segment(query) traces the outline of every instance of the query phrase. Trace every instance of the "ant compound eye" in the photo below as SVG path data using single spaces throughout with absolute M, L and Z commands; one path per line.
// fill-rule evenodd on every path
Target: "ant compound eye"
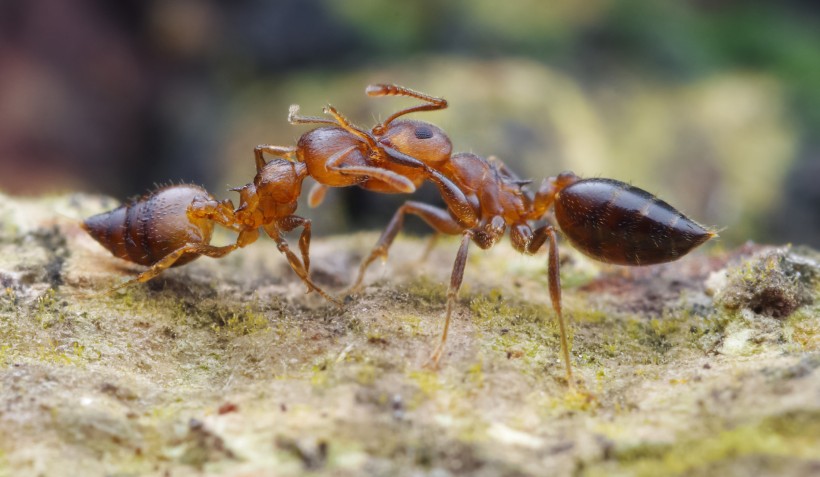
M 418 139 L 427 139 L 432 138 L 434 134 L 432 129 L 427 126 L 420 126 L 415 128 L 415 137 Z

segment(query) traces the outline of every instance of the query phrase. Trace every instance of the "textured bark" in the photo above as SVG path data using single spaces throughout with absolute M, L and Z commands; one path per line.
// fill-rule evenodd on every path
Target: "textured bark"
M 573 360 L 579 383 L 575 391 L 567 389 L 546 284 L 546 256 L 520 257 L 505 242 L 489 251 L 472 250 L 442 367 L 437 373 L 422 367 L 436 343 L 444 314 L 446 286 L 457 243 L 443 240 L 424 264 L 417 264 L 424 242 L 400 236 L 385 267 L 373 266 L 364 293 L 347 298 L 342 310 L 305 291 L 271 241 L 261 241 L 221 260 L 202 259 L 110 296 L 101 293 L 141 269 L 111 256 L 79 228 L 78 219 L 116 205 L 98 198 L 74 195 L 27 201 L 0 198 L 0 476 L 63 475 L 68 467 L 78 475 L 321 475 L 745 475 L 807 475 L 820 472 L 820 271 L 817 253 L 808 249 L 747 246 L 728 252 L 700 251 L 673 264 L 637 269 L 598 266 L 566 246 L 561 247 L 565 305 L 573 333 Z M 312 277 L 328 290 L 342 290 L 378 236 L 315 237 L 312 248 Z

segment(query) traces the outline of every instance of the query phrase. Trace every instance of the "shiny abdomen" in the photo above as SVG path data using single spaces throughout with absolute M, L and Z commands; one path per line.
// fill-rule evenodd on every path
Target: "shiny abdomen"
M 567 186 L 557 194 L 554 206 L 556 219 L 563 233 L 578 250 L 599 261 L 623 265 L 648 265 L 676 260 L 716 234 L 688 218 L 665 202 L 645 191 L 619 181 L 608 179 L 584 179 Z
M 213 227 L 210 221 L 192 221 L 188 216 L 188 207 L 196 197 L 212 198 L 209 193 L 200 187 L 192 185 L 177 185 L 159 189 L 136 200 L 123 205 L 113 210 L 92 216 L 84 221 L 83 228 L 97 241 L 117 257 L 144 265 L 152 265 L 170 253 L 189 243 L 209 243 Z M 184 265 L 199 256 L 188 253 L 175 262 L 173 266 Z

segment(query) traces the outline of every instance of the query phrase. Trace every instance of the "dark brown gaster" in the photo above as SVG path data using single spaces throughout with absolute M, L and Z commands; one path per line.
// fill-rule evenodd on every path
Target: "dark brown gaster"
M 712 237 L 714 233 L 688 218 L 665 202 L 645 191 L 614 179 L 581 179 L 557 192 L 554 204 L 555 217 L 563 233 L 578 250 L 599 261 L 621 265 L 650 265 L 676 260 Z
M 446 109 L 448 101 L 396 85 L 370 85 L 365 91 L 370 97 L 400 96 L 419 100 L 423 103 L 399 110 L 369 130 L 354 125 L 330 105 L 325 108 L 326 117 L 299 116 L 297 106 L 291 106 L 288 118 L 290 123 L 320 125 L 302 135 L 296 146 L 259 145 L 254 149 L 257 174 L 253 182 L 239 188 L 240 202 L 236 209 L 229 200 L 217 201 L 202 189 L 194 186 L 176 186 L 160 189 L 116 210 L 87 219 L 85 229 L 116 256 L 151 267 L 122 286 L 151 279 L 166 269 L 204 255 L 217 258 L 256 241 L 261 229 L 274 240 L 294 271 L 310 289 L 337 303 L 309 279 L 311 220 L 294 215 L 304 178 L 310 176 L 317 181 L 307 198 L 311 207 L 321 203 L 329 187 L 357 186 L 378 193 L 410 193 L 427 180 L 433 183 L 442 195 L 446 209 L 410 200 L 400 207 L 361 266 L 351 291 L 361 287 L 368 266 L 378 258 L 385 258 L 408 213 L 423 219 L 439 234 L 462 235 L 461 241 L 451 274 L 443 332 L 429 363 L 436 367 L 444 352 L 449 325 L 456 306 L 471 241 L 484 250 L 493 246 L 509 231 L 512 246 L 521 253 L 534 254 L 547 247 L 547 286 L 560 330 L 561 347 L 568 385 L 573 383 L 568 334 L 562 311 L 556 227 L 549 223 L 549 210 L 554 207 L 557 224 L 577 249 L 597 260 L 624 265 L 646 265 L 675 260 L 715 235 L 644 190 L 610 179 L 580 179 L 569 171 L 546 179 L 536 191 L 526 190 L 531 181 L 519 179 L 502 161 L 469 153 L 452 154 L 451 142 L 445 132 L 431 123 L 398 118 L 416 112 Z M 235 243 L 219 247 L 208 244 L 214 223 L 238 233 Z M 282 234 L 301 227 L 299 242 L 301 260 L 290 249 Z M 265 154 L 276 157 L 267 163 Z
M 553 206 L 558 225 L 577 248 L 597 260 L 624 265 L 645 265 L 675 260 L 715 235 L 646 192 L 617 181 L 606 179 L 582 180 L 569 171 L 545 180 L 535 194 L 525 190 L 530 181 L 520 179 L 496 157 L 487 159 L 470 153 L 449 154 L 450 143 L 441 129 L 426 123 L 392 122 L 394 115 L 384 123 L 390 128 L 376 126 L 367 136 L 389 153 L 389 145 L 401 144 L 400 154 L 384 154 L 379 165 L 388 169 L 412 163 L 404 156 L 416 159 L 433 172 L 419 169 L 419 174 L 406 173 L 416 187 L 420 178 L 434 180 L 436 172 L 453 183 L 467 200 L 445 200 L 448 208 L 442 209 L 410 200 L 398 210 L 370 253 L 361 264 L 352 291 L 361 288 L 366 269 L 377 259 L 386 258 L 389 248 L 402 227 L 407 214 L 419 216 L 439 234 L 462 234 L 462 239 L 451 274 L 444 327 L 439 344 L 430 359 L 430 364 L 436 365 L 442 356 L 465 266 L 470 241 L 484 249 L 491 247 L 509 230 L 512 246 L 522 253 L 533 254 L 543 247 L 548 247 L 547 272 L 549 293 L 560 329 L 561 345 L 568 384 L 573 382 L 568 338 L 562 312 L 559 266 L 555 226 L 542 223 Z M 442 109 L 448 103 L 393 85 L 374 85 L 366 90 L 381 96 L 398 95 L 416 97 L 430 103 L 401 112 Z M 436 144 L 439 151 L 446 154 L 434 154 L 429 144 Z

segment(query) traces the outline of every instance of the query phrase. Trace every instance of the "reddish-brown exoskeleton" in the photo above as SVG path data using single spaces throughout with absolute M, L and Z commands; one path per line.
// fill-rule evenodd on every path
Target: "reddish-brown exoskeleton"
M 371 96 L 405 96 L 421 100 L 423 104 L 400 110 L 368 131 L 353 124 L 332 106 L 328 106 L 323 110 L 331 118 L 304 116 L 298 114 L 298 105 L 291 106 L 288 118 L 292 124 L 320 124 L 324 126 L 313 129 L 302 135 L 295 146 L 258 145 L 255 149 L 257 161 L 264 162 L 264 153 L 306 164 L 308 175 L 317 181 L 309 194 L 309 205 L 314 208 L 321 203 L 329 187 L 343 187 L 356 185 L 367 190 L 382 193 L 411 193 L 426 180 L 433 182 L 438 188 L 448 208 L 461 219 L 471 224 L 477 219 L 463 192 L 431 165 L 449 161 L 452 147 L 448 136 L 434 124 L 413 120 L 397 120 L 402 116 L 412 112 L 438 110 L 447 107 L 447 101 L 395 85 L 376 85 L 367 87 L 366 93 Z
M 329 105 L 326 110 L 334 119 L 298 116 L 298 106 L 291 107 L 288 120 L 295 124 L 326 124 L 303 134 L 296 147 L 261 145 L 254 149 L 257 172 L 254 182 L 236 190 L 240 192 L 240 206 L 235 209 L 229 200 L 218 202 L 205 190 L 196 186 L 182 185 L 162 188 L 114 210 L 87 219 L 83 227 L 98 241 L 118 257 L 151 267 L 133 279 L 113 289 L 117 289 L 133 283 L 148 281 L 169 267 L 184 264 L 200 256 L 220 257 L 256 241 L 260 227 L 274 239 L 293 269 L 311 290 L 315 290 L 329 300 L 336 302 L 309 279 L 309 245 L 311 233 L 310 220 L 294 215 L 304 178 L 311 175 L 317 182 L 308 199 L 312 207 L 320 204 L 327 187 L 357 186 L 381 193 L 411 193 L 426 179 L 436 184 L 451 210 L 460 212 L 471 222 L 476 219 L 464 195 L 451 181 L 425 164 L 449 159 L 451 146 L 448 138 L 437 127 L 414 121 L 393 121 L 409 112 L 446 108 L 446 101 L 401 88 L 397 90 L 385 86 L 386 90 L 367 90 L 371 96 L 399 94 L 423 100 L 425 104 L 399 111 L 368 132 L 353 125 Z M 214 222 L 239 233 L 236 243 L 221 247 L 210 246 L 210 240 Z M 303 225 L 303 232 L 299 240 L 302 262 L 291 252 L 281 234 Z M 279 156 L 270 162 L 265 161 L 264 154 Z M 415 158 L 404 154 L 403 150 L 413 150 Z
M 462 281 L 470 240 L 485 250 L 494 245 L 508 229 L 513 247 L 522 253 L 534 254 L 548 241 L 548 283 L 551 301 L 559 322 L 562 351 L 568 382 L 573 383 L 570 356 L 561 303 L 561 290 L 555 228 L 548 223 L 536 226 L 546 218 L 549 209 L 553 208 L 556 222 L 563 234 L 578 250 L 599 261 L 634 266 L 654 264 L 676 260 L 716 234 L 691 220 L 664 202 L 642 190 L 612 179 L 581 179 L 569 172 L 545 180 L 534 194 L 524 188 L 530 181 L 521 181 L 498 159 L 487 159 L 466 152 L 445 157 L 444 152 L 449 152 L 449 141 L 442 130 L 426 123 L 414 122 L 415 127 L 431 131 L 435 144 L 448 144 L 447 148 L 433 161 L 425 159 L 431 155 L 426 149 L 417 152 L 411 147 L 402 148 L 402 154 L 418 158 L 430 168 L 452 181 L 465 196 L 472 213 L 453 209 L 449 202 L 447 210 L 411 200 L 399 208 L 368 257 L 362 262 L 353 289 L 360 288 L 367 268 L 377 257 L 385 258 L 389 248 L 402 226 L 405 214 L 417 215 L 440 234 L 463 235 L 450 279 L 444 328 L 440 342 L 429 361 L 435 366 L 442 355 L 455 302 Z M 397 86 L 379 85 L 368 87 L 368 92 L 426 97 Z M 410 173 L 428 174 L 414 168 Z M 434 104 L 446 105 L 443 99 Z
M 258 240 L 260 227 L 275 241 L 280 252 L 285 255 L 292 269 L 308 287 L 330 301 L 339 304 L 309 278 L 309 248 L 311 236 L 311 221 L 294 214 L 307 171 L 306 164 L 277 159 L 267 163 L 257 157 L 257 173 L 253 182 L 235 190 L 240 193 L 240 205 L 235 209 L 230 200 L 218 201 L 202 188 L 194 185 L 174 185 L 161 188 L 111 211 L 88 218 L 83 224 L 84 229 L 115 256 L 150 267 L 135 278 L 115 287 L 111 291 L 139 282 L 148 281 L 170 267 L 182 265 L 202 256 L 218 258 Z M 223 246 L 211 246 L 210 242 L 214 224 L 218 224 L 238 233 L 235 243 Z M 282 234 L 301 226 L 303 230 L 299 240 L 301 260 L 292 252 Z

